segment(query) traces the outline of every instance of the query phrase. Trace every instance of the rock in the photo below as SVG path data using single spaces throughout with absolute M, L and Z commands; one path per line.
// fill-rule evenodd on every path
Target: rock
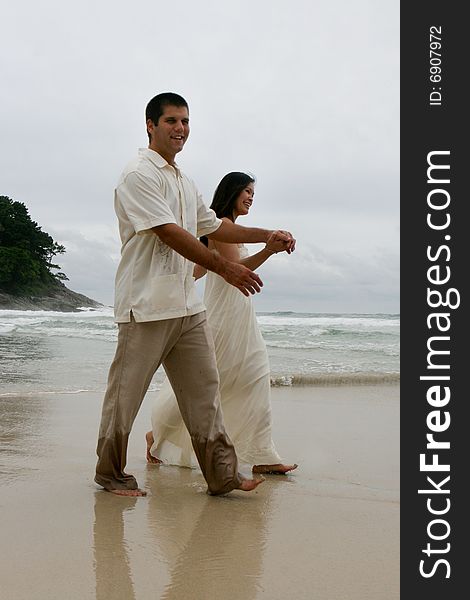
M 41 296 L 14 296 L 0 291 L 0 309 L 9 310 L 40 310 L 66 312 L 78 311 L 79 307 L 100 308 L 104 305 L 82 294 L 69 290 L 62 282 L 57 282 L 57 285 L 52 288 L 45 294 Z

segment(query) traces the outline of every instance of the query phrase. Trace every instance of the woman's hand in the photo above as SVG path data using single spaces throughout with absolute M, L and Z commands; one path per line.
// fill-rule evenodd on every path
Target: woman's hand
M 295 247 L 295 241 L 292 236 L 289 232 L 281 231 L 273 231 L 269 237 L 266 243 L 265 249 L 272 254 L 280 252 L 287 251 L 288 253 L 292 252 Z

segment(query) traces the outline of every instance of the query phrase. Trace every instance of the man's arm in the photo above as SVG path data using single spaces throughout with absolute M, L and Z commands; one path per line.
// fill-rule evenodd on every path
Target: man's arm
M 277 239 L 286 243 L 285 250 L 290 254 L 295 248 L 295 240 L 289 232 L 285 231 L 274 231 L 265 229 L 241 226 L 234 223 L 228 219 L 223 218 L 220 226 L 216 231 L 206 236 L 217 241 L 228 243 L 254 243 L 267 242 L 274 233 Z
M 227 260 L 241 264 L 252 270 L 255 270 L 268 260 L 272 256 L 277 253 L 286 251 L 286 242 L 276 239 L 277 232 L 273 232 L 266 243 L 265 248 L 249 256 L 241 258 L 238 246 L 239 245 L 213 241 L 216 251 Z M 195 279 L 205 274 L 205 269 L 197 265 L 195 269 Z
M 205 268 L 216 273 L 221 276 L 229 283 L 240 290 L 245 296 L 259 292 L 263 284 L 258 275 L 243 265 L 229 261 L 218 254 L 211 251 L 191 234 L 174 223 L 169 223 L 152 228 L 162 241 L 174 250 L 189 260 L 200 265 Z

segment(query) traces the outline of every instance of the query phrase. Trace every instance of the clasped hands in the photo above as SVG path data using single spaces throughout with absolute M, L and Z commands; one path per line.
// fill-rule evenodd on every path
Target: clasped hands
M 290 254 L 295 250 L 296 241 L 290 232 L 282 230 L 276 230 L 271 233 L 267 239 L 265 249 L 272 254 L 282 252 L 284 251 Z

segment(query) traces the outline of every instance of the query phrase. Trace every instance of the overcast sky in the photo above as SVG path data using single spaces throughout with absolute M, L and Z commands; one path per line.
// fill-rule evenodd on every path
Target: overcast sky
M 107 304 L 113 303 L 113 284 L 120 248 L 113 202 L 113 188 L 123 167 L 147 141 L 144 114 L 147 101 L 161 91 L 174 91 L 184 96 L 190 105 L 191 136 L 176 161 L 196 181 L 208 204 L 220 178 L 228 171 L 243 170 L 255 173 L 257 181 L 253 210 L 240 224 L 289 229 L 299 242 L 293 255 L 277 255 L 259 269 L 266 286 L 255 299 L 257 311 L 290 310 L 308 312 L 399 312 L 399 0 L 293 0 L 244 0 L 235 2 L 181 0 L 176 3 L 148 0 L 18 1 L 3 4 L 0 31 L 1 130 L 0 141 L 0 193 L 26 204 L 33 219 L 68 250 L 57 260 L 69 278 L 68 287 Z

